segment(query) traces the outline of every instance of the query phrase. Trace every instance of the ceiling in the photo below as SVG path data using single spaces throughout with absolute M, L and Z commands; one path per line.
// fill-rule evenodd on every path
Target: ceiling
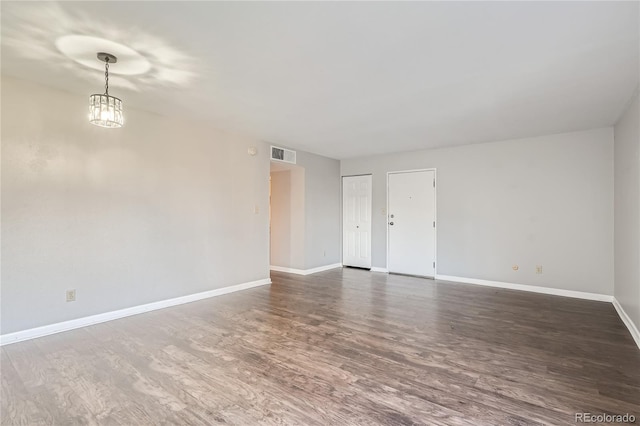
M 56 47 L 55 40 L 66 35 L 89 35 L 130 46 L 150 61 L 150 70 L 142 75 L 113 75 L 109 92 L 125 100 L 125 107 L 207 121 L 214 127 L 243 133 L 269 142 L 340 159 L 366 155 L 484 142 L 594 128 L 614 124 L 637 86 L 639 71 L 639 2 L 151 2 L 2 2 L 2 72 L 78 94 L 82 101 L 102 86 L 103 73 L 66 58 Z M 117 73 L 117 63 L 110 70 Z

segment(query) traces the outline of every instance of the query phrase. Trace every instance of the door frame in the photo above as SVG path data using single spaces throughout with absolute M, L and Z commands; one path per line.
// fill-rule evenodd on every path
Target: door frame
M 373 221 L 374 217 L 373 210 L 373 173 L 361 173 L 357 174 L 341 175 L 340 184 L 340 194 L 341 216 L 340 226 L 341 236 L 341 242 L 340 247 L 341 255 L 340 259 L 342 264 L 344 265 L 344 178 L 352 177 L 367 176 L 371 176 L 371 182 L 370 191 L 371 195 L 370 200 L 371 205 L 370 208 L 370 224 L 369 251 L 371 259 L 371 264 L 370 268 L 372 268 L 373 246 L 373 240 L 372 236 L 373 230 Z
M 408 173 L 429 171 L 433 171 L 436 184 L 434 188 L 434 218 L 436 225 L 434 232 L 434 259 L 435 265 L 433 278 L 436 279 L 438 275 L 438 269 L 439 263 L 437 259 L 437 241 L 438 237 L 437 232 L 438 228 L 437 209 L 437 191 L 438 187 L 437 182 L 437 168 L 425 168 L 423 169 L 415 169 L 392 171 L 388 171 L 386 174 L 386 213 L 385 217 L 386 221 L 386 268 L 389 273 L 389 231 L 390 227 L 389 223 L 390 219 L 389 214 L 389 175 L 392 174 Z

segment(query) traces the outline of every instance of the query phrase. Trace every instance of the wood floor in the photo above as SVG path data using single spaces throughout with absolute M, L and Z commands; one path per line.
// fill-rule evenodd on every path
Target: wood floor
M 205 425 L 210 424 L 362 425 L 379 424 L 477 425 L 574 424 L 574 412 L 640 414 L 640 353 L 611 304 L 347 269 L 338 269 L 303 277 L 273 272 L 274 284 L 3 347 L 1 363 L 1 424 Z

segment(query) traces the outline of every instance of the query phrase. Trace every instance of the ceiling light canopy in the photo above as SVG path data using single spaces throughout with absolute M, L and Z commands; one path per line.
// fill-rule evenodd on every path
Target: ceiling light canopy
M 95 60 L 95 56 L 96 52 L 108 52 L 119 59 L 117 69 L 113 70 L 112 74 L 131 76 L 135 76 L 147 74 L 151 68 L 151 64 L 147 58 L 131 47 L 124 44 L 112 41 L 104 38 L 85 35 L 69 34 L 58 37 L 54 42 L 58 50 L 65 56 L 85 67 L 96 70 L 103 70 L 103 64 Z
M 117 63 L 117 57 L 108 53 L 101 52 L 97 54 L 98 59 L 105 62 L 105 94 L 94 94 L 89 97 L 89 119 L 90 123 L 99 126 L 109 128 L 118 128 L 123 126 L 123 105 L 120 99 L 109 95 L 109 63 Z

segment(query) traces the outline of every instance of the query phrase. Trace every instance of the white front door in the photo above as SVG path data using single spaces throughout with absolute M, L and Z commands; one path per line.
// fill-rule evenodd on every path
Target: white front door
M 418 171 L 414 172 L 388 173 L 388 272 L 398 273 L 431 277 L 435 277 L 435 171 Z
M 367 268 L 371 268 L 371 207 L 372 175 L 363 175 L 361 176 L 349 176 L 343 177 L 343 265 Z

